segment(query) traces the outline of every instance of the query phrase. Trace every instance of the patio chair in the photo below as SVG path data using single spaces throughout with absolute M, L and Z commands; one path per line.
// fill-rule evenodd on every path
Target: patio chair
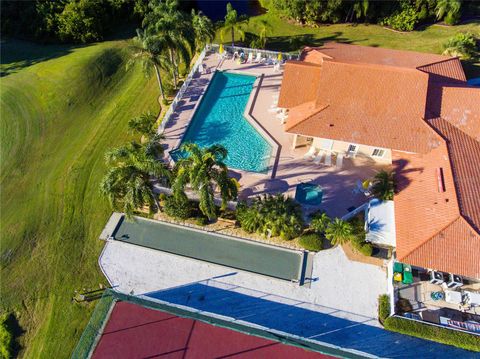
M 338 168 L 342 168 L 343 165 L 344 153 L 340 153 L 337 155 L 336 162 L 336 167 Z
M 312 145 L 311 145 L 308 151 L 304 154 L 303 158 L 306 159 L 310 159 L 310 160 L 314 158 L 317 151 L 317 149 Z
M 263 57 L 262 59 L 262 55 L 259 51 L 256 55 L 256 56 L 253 62 L 256 63 L 260 63 L 266 60 Z
M 321 161 L 324 155 L 324 152 L 323 151 L 319 151 L 317 155 L 315 157 L 313 161 L 314 163 L 318 165 Z
M 326 155 L 325 162 L 324 162 L 326 166 L 331 166 L 332 164 L 332 153 L 330 152 L 329 151 Z
M 253 61 L 253 53 L 250 52 L 248 55 L 248 57 L 246 61 L 246 63 L 252 63 Z
M 288 115 L 284 113 L 280 113 L 276 115 L 276 118 L 280 120 L 282 124 L 287 120 L 288 116 Z

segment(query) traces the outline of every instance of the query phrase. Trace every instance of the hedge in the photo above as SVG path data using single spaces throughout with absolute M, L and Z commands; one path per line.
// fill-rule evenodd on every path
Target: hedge
M 476 335 L 436 326 L 422 323 L 407 319 L 398 317 L 389 317 L 383 322 L 385 329 L 395 332 L 433 341 L 448 345 L 452 345 L 460 348 L 477 352 L 480 352 L 480 337 Z
M 306 234 L 303 234 L 299 239 L 299 244 L 304 248 L 311 251 L 318 251 L 322 250 L 322 237 L 316 233 L 310 233 Z
M 388 318 L 390 315 L 390 297 L 386 294 L 384 294 L 379 296 L 378 301 L 378 316 L 380 323 L 383 323 L 387 317 Z

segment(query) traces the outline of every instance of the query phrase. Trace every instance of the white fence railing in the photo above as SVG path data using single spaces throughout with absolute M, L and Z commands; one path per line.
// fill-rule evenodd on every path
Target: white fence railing
M 297 60 L 299 57 L 299 52 L 284 52 L 268 50 L 242 47 L 235 46 L 223 45 L 224 50 L 232 54 L 236 52 L 251 53 L 255 54 L 259 53 L 265 58 L 277 59 L 278 55 L 282 53 L 283 60 Z M 218 44 L 210 44 L 211 51 L 218 52 L 220 45 Z
M 204 58 L 206 53 L 206 47 L 200 54 L 197 60 L 192 67 L 192 68 L 181 87 L 177 93 L 169 108 L 165 114 L 159 127 L 157 131 L 159 134 L 163 133 L 168 122 L 171 116 L 174 112 L 192 80 L 194 75 L 202 64 Z

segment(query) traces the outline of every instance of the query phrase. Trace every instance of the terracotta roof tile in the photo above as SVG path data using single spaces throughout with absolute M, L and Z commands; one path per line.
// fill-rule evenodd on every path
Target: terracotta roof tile
M 286 131 L 303 135 L 337 139 L 349 142 L 396 149 L 405 151 L 425 153 L 439 145 L 439 138 L 430 127 L 421 120 L 425 112 L 426 95 L 428 83 L 428 75 L 418 71 L 406 69 L 399 69 L 385 66 L 348 64 L 325 61 L 322 66 L 322 70 L 317 91 L 316 102 L 318 108 L 325 108 L 313 116 L 307 118 L 303 121 L 288 121 Z M 296 118 L 295 109 L 291 108 L 290 113 Z
M 278 105 L 279 107 L 288 108 L 297 106 L 309 101 L 313 101 L 316 97 L 321 71 L 321 66 L 310 64 L 299 61 L 288 61 L 285 66 Z
M 399 258 L 401 261 L 418 266 L 457 274 L 472 278 L 480 278 L 480 235 L 474 231 L 462 217 L 458 217 L 444 229 L 406 256 Z
M 415 69 L 418 67 L 453 59 L 451 57 L 440 55 L 410 51 L 389 49 L 377 47 L 372 47 L 339 43 L 335 42 L 327 42 L 322 46 L 313 49 L 320 53 L 315 58 L 320 58 L 323 56 L 327 56 L 337 62 L 354 63 L 374 64 L 385 65 Z M 310 58 L 314 55 L 309 54 Z M 313 50 L 309 48 L 310 52 Z
M 430 64 L 421 66 L 420 65 L 417 69 L 421 71 L 429 73 L 429 74 L 436 75 L 440 78 L 447 79 L 452 79 L 464 82 L 466 81 L 466 77 L 463 68 L 459 59 L 457 58 L 448 58 L 448 59 Z

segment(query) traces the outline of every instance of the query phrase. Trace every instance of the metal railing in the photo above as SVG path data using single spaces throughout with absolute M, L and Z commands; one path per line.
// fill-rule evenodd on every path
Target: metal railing
M 224 50 L 232 54 L 236 52 L 242 52 L 247 54 L 252 52 L 255 56 L 259 53 L 265 58 L 277 59 L 279 54 L 281 54 L 284 60 L 297 60 L 299 57 L 299 52 L 285 52 L 268 50 L 243 47 L 235 46 L 223 45 Z M 220 45 L 218 44 L 210 44 L 210 49 L 215 52 L 218 52 Z
M 157 131 L 159 134 L 163 133 L 168 122 L 171 116 L 175 111 L 180 101 L 185 93 L 193 78 L 196 72 L 197 72 L 203 61 L 207 50 L 204 48 L 200 54 L 197 60 L 192 67 L 190 72 L 186 78 L 184 82 L 178 91 L 174 99 L 170 105 L 170 107 L 165 114 Z

